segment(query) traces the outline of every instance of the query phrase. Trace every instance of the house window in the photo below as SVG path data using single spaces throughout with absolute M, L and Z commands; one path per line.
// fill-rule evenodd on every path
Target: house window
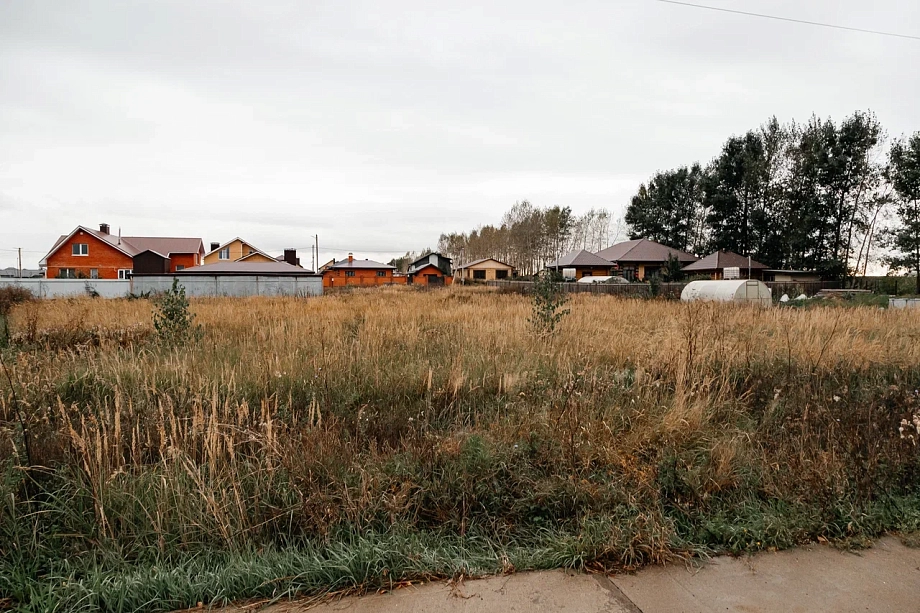
M 176 271 L 180 271 L 185 269 L 185 266 L 183 265 L 176 265 L 175 268 Z
M 72 279 L 76 278 L 75 269 L 71 268 L 61 268 L 59 271 L 58 278 L 67 279 Z
M 118 279 L 124 280 L 126 279 L 130 279 L 133 271 L 130 269 L 119 269 L 118 272 Z
M 496 279 L 507 279 L 508 277 L 508 271 L 506 270 L 496 270 Z
M 88 256 L 88 244 L 84 243 L 79 244 L 72 244 L 72 256 Z
M 98 279 L 99 277 L 98 270 L 97 268 L 94 268 L 90 269 L 90 278 L 93 279 Z
M 230 258 L 230 249 L 228 246 L 227 248 L 221 249 L 219 252 L 219 259 L 222 260 L 229 260 Z
M 386 271 L 377 271 L 376 274 L 377 277 L 386 277 Z
M 345 271 L 345 276 L 348 277 L 354 277 L 355 275 L 355 271 L 351 270 L 347 271 Z
M 473 279 L 484 280 L 486 279 L 486 271 L 484 270 L 473 270 Z

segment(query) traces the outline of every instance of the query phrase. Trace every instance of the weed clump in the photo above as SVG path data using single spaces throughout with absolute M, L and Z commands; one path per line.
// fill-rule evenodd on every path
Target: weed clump
M 566 315 L 570 313 L 569 309 L 563 308 L 568 301 L 568 297 L 554 277 L 552 271 L 545 271 L 535 276 L 532 292 L 532 312 L 529 322 L 538 336 L 545 338 L 553 335 L 558 325 Z
M 185 287 L 179 284 L 178 280 L 174 278 L 171 288 L 158 297 L 155 302 L 156 308 L 153 318 L 154 329 L 160 342 L 166 345 L 177 345 L 196 338 L 200 335 L 200 328 L 194 324 L 194 315 L 190 310 L 190 304 L 185 292 Z

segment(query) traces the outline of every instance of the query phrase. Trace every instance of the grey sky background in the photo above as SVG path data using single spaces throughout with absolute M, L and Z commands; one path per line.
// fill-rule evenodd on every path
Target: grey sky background
M 15 247 L 24 248 L 23 266 L 34 267 L 58 236 L 80 224 L 93 227 L 104 221 L 128 235 L 202 236 L 206 243 L 241 236 L 273 254 L 294 245 L 308 265 L 311 236 L 318 233 L 323 260 L 353 251 L 357 257 L 383 259 L 436 244 L 439 234 L 496 222 L 517 199 L 540 205 L 569 205 L 576 213 L 602 206 L 619 215 L 638 185 L 656 170 L 713 158 L 728 135 L 756 127 L 770 116 L 805 121 L 813 114 L 839 119 L 856 110 L 874 110 L 892 137 L 920 130 L 920 41 L 797 25 L 640 0 L 459 2 L 177 1 L 168 2 L 3 0 L 0 4 L 0 266 L 16 265 Z M 920 2 L 890 0 L 706 0 L 703 4 L 920 36 Z

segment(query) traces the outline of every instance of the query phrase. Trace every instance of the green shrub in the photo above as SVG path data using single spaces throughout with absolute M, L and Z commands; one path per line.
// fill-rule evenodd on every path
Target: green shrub
M 156 310 L 153 319 L 154 328 L 158 338 L 164 344 L 173 345 L 188 341 L 199 336 L 200 330 L 194 323 L 194 315 L 190 310 L 184 287 L 174 277 L 172 287 L 156 299 Z

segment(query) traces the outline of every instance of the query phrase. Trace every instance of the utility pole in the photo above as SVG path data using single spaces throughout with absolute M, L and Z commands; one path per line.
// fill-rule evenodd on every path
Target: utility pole
M 315 238 L 316 260 L 317 266 L 321 266 L 322 264 L 320 258 L 318 246 L 318 234 L 314 236 L 316 237 Z
M 316 272 L 316 257 L 314 247 L 315 246 L 311 245 L 311 255 L 312 265 L 311 269 L 315 272 Z
M 18 269 L 19 277 L 21 280 L 22 276 L 22 259 L 21 255 L 22 251 L 20 246 L 18 249 Z

